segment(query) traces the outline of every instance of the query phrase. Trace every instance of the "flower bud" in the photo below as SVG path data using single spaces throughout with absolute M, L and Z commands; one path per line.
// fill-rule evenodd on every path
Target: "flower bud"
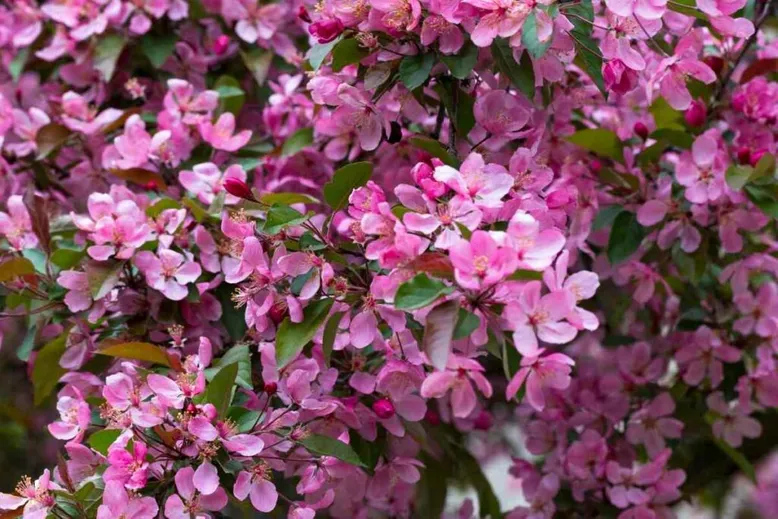
M 304 5 L 300 5 L 300 6 L 297 13 L 297 17 L 302 21 L 306 23 L 310 23 L 313 21 L 312 20 L 308 11 Z
M 740 146 L 737 151 L 737 159 L 740 164 L 746 164 L 750 163 L 751 153 L 751 149 L 746 146 Z
M 226 178 L 223 184 L 225 190 L 230 194 L 239 198 L 250 200 L 255 200 L 250 188 L 246 182 L 236 178 Z
M 591 168 L 592 172 L 596 174 L 599 173 L 602 169 L 602 164 L 599 160 L 595 159 L 592 159 L 590 163 Z
M 269 382 L 265 384 L 263 389 L 266 394 L 270 395 L 274 395 L 277 391 L 277 384 L 274 382 Z
M 230 40 L 229 36 L 223 34 L 216 38 L 213 44 L 213 50 L 214 54 L 220 56 L 226 53 L 230 44 Z
M 490 413 L 486 410 L 482 410 L 476 418 L 474 422 L 474 428 L 478 430 L 482 430 L 484 431 L 488 430 L 492 427 L 493 423 L 492 417 Z
M 639 121 L 634 124 L 633 129 L 636 135 L 640 138 L 644 140 L 648 137 L 649 133 L 648 128 L 643 122 Z
M 394 406 L 391 401 L 385 398 L 381 398 L 373 403 L 372 409 L 380 419 L 387 419 L 392 418 L 395 414 L 395 410 Z
M 637 72 L 629 68 L 619 59 L 615 59 L 606 63 L 603 67 L 602 71 L 603 77 L 607 90 L 623 95 L 631 91 L 637 87 L 638 81 L 638 76 Z
M 705 105 L 701 102 L 695 99 L 686 111 L 684 115 L 684 118 L 687 124 L 692 127 L 698 127 L 704 125 L 707 115 L 707 111 Z
M 708 56 L 703 59 L 703 61 L 706 65 L 711 68 L 716 75 L 719 75 L 722 71 L 724 67 L 725 62 L 721 57 L 717 56 Z
M 336 19 L 329 19 L 317 21 L 309 26 L 309 33 L 314 36 L 320 44 L 331 42 L 341 34 L 344 29 L 343 23 L 339 19 L 335 18 Z

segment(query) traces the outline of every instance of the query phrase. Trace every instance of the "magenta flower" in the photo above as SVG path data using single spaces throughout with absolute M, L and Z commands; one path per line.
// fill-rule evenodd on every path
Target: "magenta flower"
M 230 152 L 234 152 L 244 146 L 250 140 L 252 133 L 250 130 L 244 130 L 235 134 L 235 118 L 233 114 L 229 112 L 224 112 L 218 119 L 214 125 L 210 120 L 205 120 L 199 123 L 199 130 L 201 135 L 204 140 L 216 149 Z
M 377 148 L 383 135 L 384 130 L 389 133 L 389 124 L 378 109 L 374 106 L 365 93 L 352 86 L 342 83 L 337 90 L 337 95 L 340 105 L 332 114 L 333 119 L 343 126 L 351 128 L 356 134 L 363 150 L 371 151 Z
M 661 394 L 641 409 L 631 415 L 630 421 L 627 427 L 626 436 L 629 442 L 636 445 L 641 444 L 645 446 L 650 457 L 656 457 L 665 447 L 665 438 L 677 439 L 681 437 L 684 425 L 680 420 L 672 418 L 675 408 L 675 403 L 670 394 L 665 392 Z
M 13 195 L 8 198 L 7 203 L 8 213 L 0 211 L 0 233 L 6 237 L 11 245 L 16 250 L 21 250 L 35 247 L 38 243 L 38 239 L 32 230 L 32 222 L 28 211 L 20 195 Z
M 529 120 L 530 112 L 520 101 L 518 97 L 501 90 L 492 90 L 479 97 L 474 105 L 474 114 L 476 121 L 493 137 L 508 137 L 522 129 Z
M 223 488 L 219 487 L 218 475 L 214 467 L 212 471 L 202 472 L 198 478 L 193 468 L 189 466 L 178 470 L 175 474 L 175 485 L 178 493 L 168 497 L 165 503 L 164 516 L 168 519 L 190 519 L 194 517 L 200 519 L 211 516 L 207 512 L 222 510 L 227 504 L 229 498 Z
M 154 519 L 157 515 L 159 510 L 156 501 L 153 497 L 130 497 L 122 484 L 117 481 L 107 481 L 103 492 L 102 503 L 97 510 L 97 519 L 110 519 L 118 517 L 123 517 L 127 519 Z
M 472 385 L 474 383 L 479 390 L 486 398 L 490 398 L 492 394 L 492 386 L 483 374 L 484 368 L 475 360 L 451 354 L 445 371 L 437 371 L 429 374 L 422 384 L 420 393 L 423 398 L 442 398 L 451 390 L 451 406 L 455 417 L 463 418 L 468 417 L 476 407 L 477 397 Z
M 540 358 L 540 355 L 546 350 L 540 349 L 534 354 L 526 355 L 522 358 L 520 368 L 510 381 L 506 389 L 506 399 L 511 400 L 526 381 L 526 398 L 530 405 L 538 411 L 542 411 L 545 407 L 546 398 L 544 393 L 546 389 L 563 390 L 569 387 L 571 380 L 570 373 L 575 361 L 566 355 L 559 353 L 553 353 Z
M 275 486 L 271 480 L 271 472 L 269 466 L 263 462 L 259 462 L 252 467 L 251 471 L 240 471 L 237 476 L 233 490 L 234 495 L 238 500 L 244 501 L 248 496 L 253 507 L 258 511 L 267 513 L 275 509 L 278 498 L 278 494 Z
M 692 147 L 691 153 L 687 152 L 682 155 L 676 169 L 677 182 L 686 187 L 685 196 L 689 201 L 700 204 L 710 201 L 715 201 L 721 197 L 724 191 L 725 183 L 724 178 L 725 164 L 719 153 L 717 140 L 712 137 L 704 134 L 695 140 Z
M 107 459 L 109 464 L 103 475 L 104 482 L 116 481 L 130 489 L 135 490 L 143 488 L 146 484 L 148 475 L 149 465 L 147 458 L 148 448 L 143 442 L 134 439 L 131 452 L 127 448 L 127 441 L 130 437 L 125 434 L 112 444 L 108 451 Z
M 513 186 L 513 177 L 506 171 L 504 167 L 497 164 L 485 164 L 483 157 L 477 153 L 470 153 L 458 170 L 446 165 L 435 167 L 434 179 L 446 185 L 456 193 L 474 202 L 476 206 L 483 208 L 496 208 L 502 205 L 502 199 L 510 190 Z
M 122 114 L 121 110 L 110 108 L 98 113 L 95 109 L 90 107 L 87 100 L 80 95 L 71 91 L 66 93 L 62 97 L 62 105 L 63 115 L 62 119 L 65 126 L 74 131 L 80 132 L 89 136 L 95 134 L 100 131 L 106 126 L 116 121 Z
M 469 240 L 462 239 L 449 249 L 449 256 L 454 267 L 456 280 L 458 284 L 465 288 L 473 290 L 482 290 L 504 279 L 516 270 L 516 259 L 515 252 L 508 247 L 500 247 L 497 242 L 488 232 L 479 230 L 474 232 Z
M 145 276 L 149 286 L 161 292 L 169 299 L 176 301 L 183 300 L 188 295 L 187 283 L 194 283 L 201 274 L 202 270 L 199 264 L 188 259 L 183 255 L 169 249 L 164 249 L 159 251 L 157 255 L 149 251 L 142 251 L 135 256 L 134 263 Z
M 749 405 L 739 401 L 728 403 L 721 392 L 717 391 L 709 395 L 706 400 L 707 407 L 718 415 L 712 425 L 713 434 L 727 442 L 731 446 L 736 448 L 741 446 L 743 438 L 758 438 L 762 432 L 762 427 L 759 421 L 749 416 L 751 409 Z
M 196 195 L 199 200 L 205 204 L 209 205 L 214 202 L 215 197 L 221 193 L 225 194 L 224 200 L 225 204 L 231 205 L 236 204 L 241 200 L 237 197 L 228 193 L 225 188 L 225 183 L 232 180 L 244 182 L 247 180 L 247 175 L 243 168 L 239 165 L 234 165 L 230 166 L 222 173 L 215 164 L 209 162 L 196 165 L 191 170 L 184 170 L 179 173 L 179 181 L 188 191 Z
M 723 381 L 723 362 L 732 363 L 738 361 L 741 357 L 741 351 L 727 344 L 712 330 L 706 326 L 701 326 L 695 334 L 693 340 L 689 341 L 676 352 L 675 357 L 680 365 L 684 382 L 693 386 L 698 386 L 707 376 L 713 389 Z
M 573 311 L 575 304 L 575 298 L 568 291 L 555 291 L 541 297 L 542 284 L 538 281 L 530 281 L 524 285 L 516 301 L 508 304 L 505 309 L 503 317 L 514 331 L 513 336 L 515 347 L 524 356 L 538 356 L 541 351 L 538 340 L 553 344 L 563 344 L 571 341 L 577 334 L 576 328 L 567 322 L 562 321 Z

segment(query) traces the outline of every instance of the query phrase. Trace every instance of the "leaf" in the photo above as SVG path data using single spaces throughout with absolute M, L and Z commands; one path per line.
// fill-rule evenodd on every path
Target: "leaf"
M 473 96 L 465 92 L 458 86 L 458 82 L 446 76 L 438 78 L 438 82 L 434 88 L 441 98 L 454 126 L 456 133 L 465 137 L 475 125 L 475 120 L 473 111 L 474 103 Z
M 574 41 L 576 50 L 575 64 L 587 73 L 604 96 L 606 92 L 602 71 L 603 60 L 598 51 L 600 45 L 591 37 L 594 24 L 594 13 L 591 0 L 583 0 L 583 1 L 565 6 L 565 14 L 574 27 L 570 34 Z
M 549 48 L 552 42 L 552 38 L 550 37 L 544 42 L 540 42 L 537 32 L 537 12 L 534 10 L 529 13 L 522 27 L 521 40 L 523 45 L 530 55 L 536 60 L 541 58 Z
M 730 188 L 736 191 L 740 191 L 749 181 L 754 173 L 754 168 L 747 165 L 731 165 L 726 171 L 725 177 L 726 181 Z
M 480 319 L 474 314 L 462 308 L 459 308 L 457 320 L 453 335 L 453 339 L 457 340 L 465 338 L 471 335 L 480 325 Z
M 458 79 L 466 79 L 471 73 L 477 62 L 479 54 L 479 48 L 474 45 L 469 41 L 456 55 L 441 55 L 440 58 L 446 65 L 453 76 Z
M 425 273 L 420 273 L 399 286 L 395 296 L 395 304 L 396 308 L 404 310 L 413 310 L 422 308 L 428 306 L 440 297 L 452 293 L 454 289 L 435 279 L 431 279 Z
M 508 280 L 515 281 L 523 281 L 542 280 L 542 272 L 535 271 L 529 270 L 521 269 L 516 271 L 508 277 Z
M 264 226 L 264 231 L 269 234 L 276 234 L 285 227 L 297 225 L 301 224 L 310 218 L 310 214 L 305 215 L 286 205 L 280 204 L 275 204 L 268 210 Z
M 246 95 L 245 91 L 241 87 L 239 81 L 234 77 L 226 75 L 222 75 L 216 81 L 213 88 L 219 95 L 221 110 L 230 112 L 235 115 L 239 113 L 245 103 Z
M 277 192 L 263 194 L 258 198 L 261 203 L 268 205 L 281 204 L 290 205 L 299 203 L 310 204 L 317 204 L 322 202 L 317 199 L 307 194 L 288 192 Z
M 427 316 L 422 344 L 422 349 L 427 355 L 433 367 L 440 371 L 445 370 L 452 347 L 455 327 L 458 319 L 459 304 L 455 301 L 447 301 L 432 309 Z
M 108 34 L 99 39 L 95 48 L 93 63 L 94 67 L 100 74 L 104 81 L 109 82 L 113 76 L 118 59 L 124 48 L 126 41 L 123 36 L 116 34 Z
M 465 448 L 458 448 L 455 457 L 463 472 L 478 495 L 479 511 L 478 517 L 482 518 L 491 517 L 491 519 L 500 519 L 502 516 L 500 504 L 489 481 L 484 474 L 479 462 Z
M 366 467 L 360 459 L 356 452 L 351 446 L 334 438 L 317 434 L 313 434 L 299 441 L 309 452 L 322 456 L 330 456 L 355 466 Z
M 218 413 L 219 417 L 223 418 L 227 410 L 232 399 L 233 389 L 235 385 L 240 365 L 236 362 L 227 365 L 220 369 L 213 378 L 208 385 L 206 393 L 205 401 L 214 405 Z
M 419 54 L 412 56 L 405 56 L 400 63 L 398 72 L 401 82 L 411 91 L 421 86 L 426 82 L 435 63 L 435 56 L 432 52 L 427 54 Z
M 337 334 L 339 325 L 345 313 L 341 311 L 333 314 L 328 320 L 325 326 L 322 341 L 322 346 L 324 361 L 326 366 L 329 368 L 334 344 Z
M 639 247 L 645 235 L 645 230 L 638 221 L 635 214 L 627 211 L 623 211 L 617 215 L 613 223 L 607 247 L 607 255 L 610 263 L 614 265 L 623 261 L 632 255 Z
M 182 205 L 178 201 L 168 198 L 161 198 L 156 201 L 153 205 L 149 206 L 146 210 L 146 215 L 151 218 L 157 218 L 163 211 L 171 209 L 181 209 Z
M 588 129 L 580 130 L 570 136 L 566 137 L 567 141 L 577 145 L 598 155 L 610 158 L 619 161 L 623 161 L 623 147 L 621 141 L 615 133 L 609 130 L 599 128 L 597 129 Z
M 111 169 L 110 173 L 117 177 L 131 182 L 144 187 L 153 183 L 157 188 L 166 189 L 166 184 L 162 176 L 155 172 L 141 168 L 133 168 L 128 170 Z
M 778 201 L 776 198 L 775 193 L 771 193 L 767 187 L 752 185 L 746 185 L 744 189 L 747 196 L 759 209 L 772 218 L 778 219 Z
M 85 267 L 90 293 L 94 300 L 98 300 L 104 297 L 118 284 L 124 263 L 114 260 L 104 261 L 106 262 L 89 261 Z
M 332 208 L 334 213 L 345 207 L 353 190 L 366 184 L 372 175 L 373 167 L 372 163 L 368 162 L 357 162 L 341 167 L 335 172 L 331 181 L 326 184 L 323 189 L 324 199 Z
M 35 137 L 36 145 L 38 150 L 37 159 L 41 160 L 46 158 L 54 151 L 67 141 L 72 132 L 64 126 L 56 123 L 49 123 L 38 130 Z
M 679 148 L 690 149 L 694 141 L 694 137 L 688 131 L 684 130 L 669 128 L 662 128 L 653 132 L 650 136 L 650 138 L 667 143 Z
M 241 340 L 245 335 L 247 328 L 245 320 L 245 311 L 236 308 L 234 303 L 231 298 L 232 292 L 232 287 L 224 283 L 215 290 L 215 294 L 219 300 L 222 310 L 222 317 L 221 321 L 226 329 L 230 337 L 235 341 Z
M 238 368 L 236 379 L 236 383 L 240 386 L 249 390 L 253 390 L 251 368 L 251 353 L 248 344 L 241 344 L 230 347 L 222 357 L 216 360 L 211 367 L 205 370 L 206 379 L 211 382 L 224 366 L 236 364 Z
M 58 249 L 52 253 L 50 259 L 52 264 L 53 264 L 62 270 L 67 270 L 72 268 L 79 264 L 86 254 L 86 250 L 62 249 Z
M 621 189 L 626 189 L 630 191 L 636 191 L 639 189 L 640 183 L 639 179 L 634 175 L 622 172 L 618 172 L 614 169 L 610 167 L 602 167 L 597 174 L 600 180 L 605 183 Z
M 334 72 L 339 72 L 348 65 L 356 64 L 369 55 L 369 50 L 361 46 L 358 40 L 354 38 L 348 38 L 338 42 L 334 47 L 332 51 L 332 62 L 331 67 Z
M 105 456 L 107 454 L 110 447 L 118 438 L 122 434 L 122 429 L 102 429 L 92 434 L 87 441 L 87 442 L 91 448 Z
M 414 136 L 409 139 L 410 144 L 425 151 L 432 156 L 441 160 L 446 164 L 455 168 L 459 166 L 459 162 L 452 154 L 448 152 L 440 142 L 431 138 L 419 136 Z
M 309 50 L 306 57 L 312 69 L 316 71 L 320 68 L 324 61 L 330 54 L 333 48 L 340 42 L 341 38 L 339 37 L 332 41 L 324 44 L 314 44 Z
M 122 343 L 111 344 L 105 347 L 99 347 L 96 351 L 97 354 L 118 358 L 143 361 L 170 367 L 170 362 L 167 354 L 161 347 L 145 342 L 120 342 Z
M 282 368 L 297 357 L 307 343 L 310 342 L 324 322 L 333 303 L 333 299 L 322 299 L 309 304 L 304 310 L 304 316 L 302 322 L 293 324 L 287 316 L 279 326 L 276 338 L 276 358 L 278 369 Z
M 30 49 L 27 47 L 18 50 L 12 61 L 8 64 L 8 70 L 14 83 L 18 81 L 22 74 L 26 65 L 29 55 Z
M 249 51 L 241 51 L 240 53 L 244 63 L 253 76 L 257 84 L 260 86 L 264 85 L 273 59 L 273 53 L 269 51 L 260 49 L 253 49 Z
M 282 146 L 281 155 L 284 156 L 289 156 L 297 153 L 313 143 L 314 139 L 313 128 L 303 128 L 298 130 L 286 139 Z
M 668 7 L 672 10 L 679 13 L 696 18 L 703 21 L 707 21 L 707 15 L 697 8 L 695 0 L 677 0 L 668 3 Z
M 767 176 L 771 178 L 774 177 L 776 170 L 776 159 L 774 155 L 770 153 L 764 153 L 759 159 L 754 168 L 754 172 L 750 180 L 755 180 Z
M 506 39 L 502 38 L 496 38 L 491 47 L 491 51 L 493 59 L 498 70 L 501 74 L 509 79 L 513 86 L 526 95 L 529 99 L 533 99 L 535 94 L 535 81 L 534 70 L 530 59 L 528 55 L 522 55 L 519 63 L 517 63 L 513 56 L 513 50 Z
M 662 97 L 659 97 L 650 105 L 649 110 L 654 119 L 657 129 L 669 128 L 679 130 L 684 130 L 683 113 L 672 108 L 666 100 Z
M 31 261 L 25 258 L 19 257 L 15 257 L 0 263 L 0 284 L 9 281 L 14 281 L 23 276 L 31 275 L 35 275 L 35 268 Z
M 140 43 L 141 50 L 148 59 L 154 68 L 161 68 L 167 59 L 173 54 L 177 40 L 177 35 L 171 31 L 164 34 L 159 35 L 148 33 L 141 38 Z
M 66 330 L 55 339 L 43 346 L 36 356 L 33 367 L 32 378 L 34 394 L 34 405 L 37 406 L 41 405 L 56 387 L 60 378 L 68 371 L 60 366 L 59 362 L 66 349 L 66 340 L 68 336 L 69 330 Z
M 31 224 L 33 232 L 38 239 L 40 251 L 44 255 L 42 268 L 41 272 L 45 272 L 45 258 L 50 256 L 51 250 L 50 216 L 48 206 L 48 200 L 30 189 L 25 194 L 23 198 L 23 202 L 30 216 Z
M 596 231 L 602 229 L 610 227 L 616 218 L 624 209 L 622 206 L 616 205 L 611 205 L 601 209 L 596 216 L 592 225 L 592 231 Z
M 407 266 L 408 269 L 417 272 L 423 272 L 441 278 L 453 279 L 454 269 L 450 259 L 446 254 L 439 252 L 425 252 L 413 259 Z
M 740 84 L 746 83 L 758 76 L 778 72 L 778 58 L 768 58 L 755 61 L 746 68 L 740 78 Z

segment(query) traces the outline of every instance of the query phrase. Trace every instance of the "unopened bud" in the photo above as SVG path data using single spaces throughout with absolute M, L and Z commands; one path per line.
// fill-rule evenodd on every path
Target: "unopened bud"
M 239 198 L 250 200 L 255 200 L 250 188 L 246 182 L 236 178 L 226 178 L 223 184 L 225 190 L 230 194 Z
M 648 137 L 649 133 L 648 128 L 643 122 L 639 121 L 634 124 L 633 129 L 636 135 L 640 138 L 644 140 Z
M 385 398 L 383 398 L 374 402 L 372 406 L 373 410 L 379 418 L 383 419 L 387 419 L 392 418 L 395 414 L 395 409 L 391 401 Z
M 220 56 L 227 52 L 228 48 L 229 48 L 230 40 L 229 36 L 223 34 L 216 38 L 213 44 L 213 51 L 216 55 Z
M 704 125 L 707 115 L 707 111 L 705 106 L 702 102 L 695 100 L 687 110 L 684 115 L 684 118 L 687 124 L 692 127 L 698 127 Z

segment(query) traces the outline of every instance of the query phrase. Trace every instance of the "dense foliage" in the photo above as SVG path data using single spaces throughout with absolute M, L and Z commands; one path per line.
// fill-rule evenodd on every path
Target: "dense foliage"
M 773 0 L 320 0 L 12 0 L 0 6 L 0 177 L 5 211 L 0 213 L 3 348 L 28 364 L 35 405 L 57 407 L 48 430 L 63 448 L 49 469 L 0 495 L 2 519 L 184 518 L 261 513 L 288 518 L 440 517 L 451 489 L 467 487 L 476 495 L 451 517 L 532 518 L 569 517 L 670 518 L 684 501 L 720 508 L 735 473 L 752 479 L 752 510 L 771 518 L 777 515 L 775 461 L 758 470 L 778 435 L 778 273 L 776 144 L 778 112 L 778 41 Z M 519 478 L 526 505 L 505 510 L 482 469 L 491 459 L 512 457 L 508 478 Z

